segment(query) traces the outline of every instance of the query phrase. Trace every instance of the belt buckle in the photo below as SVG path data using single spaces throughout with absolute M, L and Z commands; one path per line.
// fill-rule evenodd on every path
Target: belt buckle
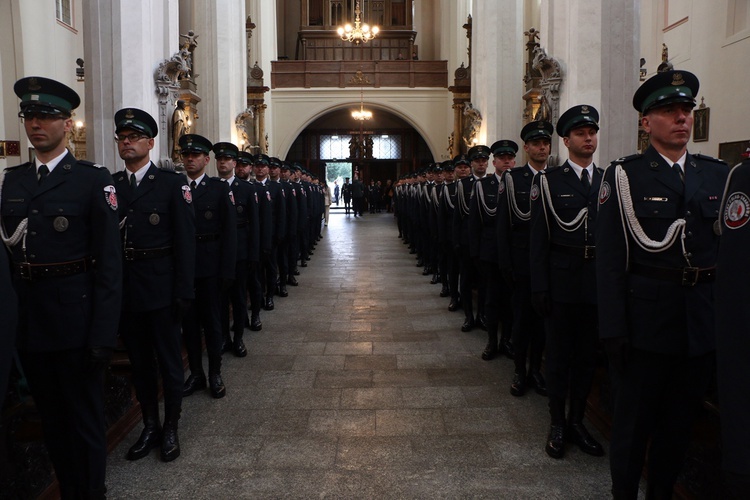
M 124 251 L 124 257 L 126 261 L 131 261 L 135 260 L 135 249 L 133 248 L 125 248 Z
M 18 264 L 19 271 L 22 279 L 28 281 L 32 280 L 31 271 L 31 264 L 27 262 L 22 262 Z
M 584 259 L 588 260 L 591 259 L 595 258 L 595 246 L 591 246 L 585 245 L 584 248 Z
M 689 286 L 691 287 L 696 285 L 699 277 L 699 273 L 700 269 L 696 267 L 686 267 L 682 269 L 682 286 Z

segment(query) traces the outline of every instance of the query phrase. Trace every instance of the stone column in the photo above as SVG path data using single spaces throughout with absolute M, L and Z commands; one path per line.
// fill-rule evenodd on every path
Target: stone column
M 210 2 L 196 1 L 192 2 L 192 26 L 180 26 L 181 33 L 191 29 L 198 35 L 197 46 L 193 55 L 194 59 L 193 71 L 198 93 L 201 97 L 199 118 L 193 125 L 193 131 L 206 137 L 213 142 L 226 141 L 239 145 L 238 133 L 235 127 L 235 117 L 246 109 L 246 85 L 247 77 L 246 58 L 245 3 L 231 0 L 215 0 Z
M 479 141 L 488 145 L 499 139 L 511 139 L 517 142 L 522 125 L 523 102 L 520 98 L 523 94 L 524 50 L 523 22 L 524 4 L 523 0 L 499 0 L 491 2 L 474 0 L 472 47 L 472 104 L 481 111 L 483 122 Z
M 135 4 L 127 0 L 114 0 L 110 2 L 83 0 L 82 5 L 84 48 L 84 58 L 86 67 L 85 106 L 88 157 L 103 164 L 113 171 L 123 169 L 114 140 L 114 113 L 122 107 L 133 106 L 149 112 L 159 122 L 158 107 L 158 97 L 155 90 L 154 71 L 158 64 L 177 50 L 179 38 L 177 28 L 178 0 L 144 0 Z M 157 143 L 151 157 L 156 161 L 163 153 Z M 158 134 L 169 134 L 168 130 L 160 130 Z
M 270 80 L 271 69 L 271 61 L 276 60 L 278 55 L 277 42 L 277 21 L 276 2 L 264 0 L 248 0 L 248 13 L 257 27 L 253 34 L 253 58 Z M 264 122 L 264 130 L 260 137 L 261 150 L 265 147 L 265 131 L 273 131 L 273 101 L 270 92 L 265 95 L 265 106 L 262 114 Z M 274 137 L 268 136 L 273 155 L 281 157 L 287 153 L 283 151 L 276 151 L 274 145 Z
M 546 49 L 548 55 L 555 58 L 561 63 L 563 72 L 560 101 L 560 113 L 577 104 L 591 104 L 599 110 L 601 129 L 599 135 L 599 144 L 595 160 L 599 166 L 606 167 L 611 160 L 635 152 L 637 137 L 637 115 L 631 104 L 632 96 L 638 86 L 639 54 L 639 0 L 606 0 L 598 4 L 584 0 L 550 0 L 542 7 L 541 46 Z M 564 161 L 567 152 L 559 138 L 559 156 Z

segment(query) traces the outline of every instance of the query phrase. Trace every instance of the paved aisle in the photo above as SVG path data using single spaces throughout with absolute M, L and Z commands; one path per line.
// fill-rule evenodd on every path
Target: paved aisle
M 548 425 L 546 400 L 532 392 L 520 399 L 509 396 L 512 362 L 504 357 L 487 363 L 478 357 L 487 339 L 484 331 L 461 333 L 462 314 L 447 312 L 448 299 L 439 298 L 439 285 L 430 285 L 400 240 L 391 214 L 366 215 L 356 219 L 335 213 L 308 267 L 301 269 L 300 287 L 289 287 L 289 298 L 276 298 L 276 310 L 262 313 L 263 331 L 245 333 L 249 356 L 241 360 L 225 354 L 223 372 L 228 396 L 213 401 L 207 392 L 195 394 L 184 401 L 180 432 L 182 456 L 173 463 L 160 463 L 157 450 L 137 463 L 122 458 L 140 433 L 140 426 L 109 456 L 108 485 L 110 498 L 179 498 L 183 499 L 278 498 L 606 498 L 609 493 L 608 459 L 591 457 L 569 446 L 565 460 L 552 460 L 543 451 Z

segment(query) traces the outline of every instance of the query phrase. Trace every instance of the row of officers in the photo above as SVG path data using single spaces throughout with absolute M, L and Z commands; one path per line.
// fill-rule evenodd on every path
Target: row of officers
M 750 491 L 750 371 L 745 357 L 750 353 L 748 310 L 748 278 L 741 245 L 747 245 L 750 206 L 747 164 L 736 169 L 735 182 L 746 182 L 737 188 L 727 183 L 729 169 L 723 161 L 687 151 L 699 79 L 687 71 L 667 71 L 653 76 L 640 87 L 632 99 L 651 144 L 644 152 L 615 160 L 605 171 L 592 162 L 598 144 L 599 112 L 591 105 L 576 105 L 562 114 L 555 126 L 545 120 L 528 123 L 520 134 L 529 163 L 516 167 L 517 144 L 509 139 L 472 147 L 468 153 L 401 178 L 395 187 L 395 203 L 399 234 L 433 283 L 442 283 L 441 296 L 450 298 L 448 310 L 464 312 L 463 332 L 479 327 L 488 331 L 488 343 L 481 357 L 487 361 L 504 354 L 515 361 L 510 393 L 522 397 L 529 388 L 548 398 L 550 425 L 544 450 L 551 458 L 562 459 L 569 441 L 589 455 L 604 456 L 604 448 L 584 427 L 584 413 L 594 377 L 600 344 L 606 354 L 612 386 L 613 420 L 609 455 L 613 498 L 636 499 L 644 463 L 648 477 L 646 499 L 670 499 L 688 447 L 691 428 L 718 361 L 718 373 L 726 495 L 740 497 Z M 563 139 L 569 158 L 559 166 L 547 165 L 554 131 Z M 496 172 L 486 175 L 490 155 Z M 478 304 L 473 304 L 472 290 L 476 289 Z
M 33 161 L 5 170 L 1 191 L 2 238 L 8 251 L 0 251 L 3 319 L 0 391 L 4 395 L 14 342 L 43 424 L 44 440 L 56 472 L 62 499 L 104 498 L 106 453 L 103 377 L 119 335 L 125 344 L 132 368 L 132 380 L 143 418 L 144 430 L 126 455 L 129 460 L 141 459 L 157 448 L 163 461 L 175 460 L 180 454 L 178 427 L 183 397 L 206 389 L 214 399 L 224 397 L 227 391 L 221 376 L 222 354 L 231 350 L 238 358 L 248 355 L 243 340 L 244 329 L 261 330 L 260 309 L 274 310 L 274 295 L 288 297 L 287 286 L 297 286 L 298 267 L 306 267 L 320 234 L 324 208 L 323 189 L 316 177 L 300 167 L 263 155 L 252 155 L 225 141 L 214 144 L 201 135 L 185 134 L 179 142 L 186 175 L 158 168 L 149 158 L 159 128 L 147 112 L 132 107 L 119 110 L 114 117 L 115 138 L 124 169 L 113 174 L 96 164 L 76 159 L 67 149 L 66 137 L 72 126 L 71 113 L 81 102 L 75 91 L 54 80 L 32 76 L 16 82 L 14 89 L 21 101 L 19 114 L 36 156 Z M 183 337 L 189 360 L 189 376 L 184 380 L 182 353 Z M 219 177 L 205 174 L 213 151 Z M 164 396 L 164 417 L 160 418 L 158 392 L 160 379 Z M 202 345 L 204 338 L 209 366 L 204 368 Z

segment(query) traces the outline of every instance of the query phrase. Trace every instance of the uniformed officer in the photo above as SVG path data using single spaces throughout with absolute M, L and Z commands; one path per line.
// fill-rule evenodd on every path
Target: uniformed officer
M 234 279 L 230 288 L 223 293 L 221 303 L 221 322 L 223 341 L 223 353 L 232 350 L 236 357 L 246 357 L 247 351 L 243 339 L 247 318 L 247 281 L 250 267 L 257 267 L 260 259 L 259 205 L 256 191 L 250 183 L 236 177 L 235 173 L 239 152 L 237 146 L 228 142 L 220 142 L 213 145 L 213 149 L 219 178 L 228 185 L 236 213 L 237 237 L 236 265 Z M 231 306 L 233 339 L 230 336 L 230 304 Z
M 344 202 L 345 210 L 345 214 L 349 216 L 351 205 L 351 197 L 352 199 L 351 192 L 352 186 L 350 182 L 350 178 L 346 177 L 342 186 L 341 191 Z
M 550 150 L 550 129 L 543 127 L 533 126 L 524 128 L 527 133 L 521 136 L 528 159 L 528 164 L 510 169 L 503 179 L 505 186 L 498 205 L 497 221 L 498 253 L 501 273 L 513 289 L 512 297 L 513 315 L 515 322 L 512 338 L 515 368 L 510 390 L 512 395 L 521 396 L 525 394 L 527 387 L 533 387 L 540 395 L 547 396 L 546 383 L 541 373 L 541 365 L 544 346 L 544 325 L 542 317 L 534 311 L 531 301 L 531 285 L 529 255 L 530 201 L 529 197 L 533 180 L 538 172 L 546 168 Z M 527 370 L 527 357 L 529 361 Z
M 513 141 L 504 140 L 494 143 L 491 148 L 484 145 L 473 146 L 468 152 L 473 164 L 483 160 L 485 166 L 492 153 L 495 172 L 491 175 L 486 175 L 475 182 L 471 196 L 468 220 L 470 253 L 472 261 L 478 264 L 479 289 L 484 291 L 483 301 L 479 303 L 485 313 L 484 321 L 488 334 L 488 342 L 482 354 L 482 360 L 492 360 L 501 352 L 510 355 L 510 340 L 512 325 L 512 316 L 510 290 L 499 273 L 496 226 L 496 214 L 499 197 L 505 188 L 501 178 L 502 172 L 515 165 L 515 157 L 518 147 Z M 503 321 L 500 346 L 498 342 L 498 329 L 501 316 Z
M 236 213 L 228 185 L 219 179 L 208 177 L 205 170 L 210 160 L 211 142 L 204 137 L 196 134 L 185 134 L 179 141 L 185 169 L 188 177 L 195 211 L 196 231 L 196 243 L 195 302 L 183 319 L 183 330 L 191 372 L 184 385 L 183 396 L 188 396 L 206 387 L 206 378 L 202 363 L 201 328 L 204 332 L 206 349 L 208 354 L 208 384 L 213 398 L 225 397 L 226 391 L 221 375 L 222 343 L 220 308 L 222 292 L 229 289 L 235 277 L 237 242 Z
M 81 101 L 74 90 L 56 81 L 41 77 L 26 77 L 15 82 L 14 91 L 21 100 L 20 113 L 28 139 L 35 150 L 35 160 L 6 170 L 1 196 L 2 236 L 11 253 L 14 286 L 19 300 L 18 352 L 43 425 L 45 443 L 56 472 L 62 498 L 104 498 L 106 454 L 103 377 L 115 345 L 122 300 L 122 260 L 117 212 L 118 200 L 112 177 L 107 169 L 86 161 L 78 160 L 66 149 L 66 137 L 73 127 L 71 113 Z
M 136 108 L 124 108 L 115 113 L 114 120 L 118 151 L 125 164 L 125 169 L 113 175 L 119 198 L 119 215 L 122 222 L 124 268 L 123 281 L 123 312 L 120 325 L 120 334 L 126 346 L 131 363 L 133 384 L 141 409 L 144 428 L 138 440 L 128 451 L 126 459 L 135 460 L 146 457 L 153 448 L 161 447 L 161 460 L 170 461 L 180 456 L 180 448 L 177 432 L 182 400 L 183 372 L 180 320 L 194 298 L 195 248 L 195 225 L 191 194 L 184 176 L 157 168 L 148 158 L 158 131 L 156 121 L 146 112 Z M 159 417 L 158 394 L 159 372 L 161 376 L 165 406 L 164 430 Z
M 558 120 L 557 131 L 568 149 L 569 159 L 559 167 L 548 168 L 535 176 L 530 194 L 531 205 L 530 252 L 532 302 L 538 313 L 545 317 L 546 337 L 546 370 L 551 422 L 545 450 L 553 458 L 563 458 L 565 439 L 572 441 L 584 452 L 596 456 L 604 455 L 603 448 L 588 432 L 583 423 L 586 402 L 592 383 L 596 365 L 597 327 L 596 290 L 594 251 L 594 234 L 596 227 L 596 201 L 603 172 L 592 162 L 598 141 L 598 111 L 591 106 L 582 105 L 569 108 Z M 543 130 L 551 137 L 552 127 L 548 122 L 533 122 L 524 128 L 521 136 L 528 137 L 530 129 Z M 570 399 L 567 425 L 565 419 L 566 399 Z
M 265 190 L 265 197 L 270 201 L 271 237 L 270 253 L 262 256 L 260 279 L 261 288 L 264 293 L 263 308 L 268 311 L 275 309 L 273 298 L 276 291 L 276 286 L 278 278 L 278 271 L 277 256 L 279 243 L 286 233 L 286 205 L 283 192 L 279 183 L 269 181 L 270 158 L 264 154 L 260 154 L 255 157 L 254 169 L 257 181 Z
M 452 227 L 456 201 L 456 190 L 457 186 L 455 174 L 455 167 L 451 159 L 440 163 L 443 171 L 443 182 L 440 188 L 440 201 L 438 213 L 438 230 L 441 253 L 440 267 L 443 286 L 440 296 L 450 296 L 448 311 L 457 311 L 460 305 L 459 284 L 459 259 L 454 250 Z
M 297 268 L 297 263 L 300 253 L 300 234 L 304 225 L 302 219 L 307 217 L 307 206 L 303 196 L 300 183 L 296 181 L 296 177 L 294 174 L 294 169 L 288 162 L 282 162 L 281 171 L 282 183 L 289 186 L 289 195 L 294 201 L 288 205 L 288 208 L 296 210 L 294 215 L 288 214 L 288 222 L 287 233 L 288 237 L 287 250 L 286 279 L 285 284 L 292 286 L 298 286 L 298 282 L 294 274 L 299 274 Z
M 265 188 L 256 182 L 253 171 L 254 157 L 251 153 L 244 151 L 239 151 L 235 173 L 237 178 L 248 181 L 258 202 L 259 236 L 259 248 L 261 259 L 271 251 L 271 212 L 270 201 L 266 194 Z M 262 331 L 262 322 L 260 318 L 260 311 L 263 303 L 262 288 L 260 284 L 260 262 L 256 265 L 250 261 L 247 282 L 251 314 L 249 325 L 252 331 Z
M 290 182 L 283 180 L 281 175 L 282 161 L 277 158 L 271 158 L 269 173 L 269 182 L 279 184 L 282 196 L 281 198 L 285 203 L 285 208 L 286 220 L 284 225 L 285 229 L 284 234 L 280 236 L 277 252 L 278 278 L 277 289 L 277 294 L 281 297 L 288 297 L 287 286 L 290 274 L 289 256 L 292 247 L 292 243 L 296 241 L 298 211 L 296 194 Z
M 0 324 L 0 409 L 2 409 L 7 391 L 8 378 L 13 364 L 13 356 L 15 349 L 18 319 L 18 306 L 17 297 L 12 284 L 10 262 L 7 250 L 4 246 L 0 251 L 0 294 L 4 298 L 0 302 L 0 316 L 3 320 Z M 0 172 L 0 186 L 2 186 L 4 172 Z
M 686 71 L 674 70 L 655 74 L 636 91 L 632 105 L 642 114 L 641 125 L 649 135 L 650 146 L 641 154 L 617 160 L 608 168 L 599 195 L 599 217 L 596 240 L 600 330 L 609 361 L 614 393 L 610 459 L 614 497 L 637 498 L 639 480 L 648 448 L 648 475 L 647 498 L 670 498 L 687 449 L 693 419 L 710 380 L 715 345 L 714 280 L 719 239 L 717 218 L 728 169 L 724 162 L 686 151 L 693 122 L 692 110 L 699 87 L 698 77 Z
M 750 356 L 750 336 L 747 329 L 750 324 L 750 310 L 748 306 L 748 284 L 750 280 L 747 263 L 747 250 L 750 245 L 750 157 L 731 170 L 724 193 L 719 220 L 722 234 L 717 263 L 716 294 L 716 315 L 717 319 L 716 340 L 718 394 L 721 407 L 722 451 L 722 466 L 727 497 L 740 499 L 750 491 L 750 449 L 747 445 L 750 441 L 750 395 L 746 389 L 750 375 L 747 361 Z

